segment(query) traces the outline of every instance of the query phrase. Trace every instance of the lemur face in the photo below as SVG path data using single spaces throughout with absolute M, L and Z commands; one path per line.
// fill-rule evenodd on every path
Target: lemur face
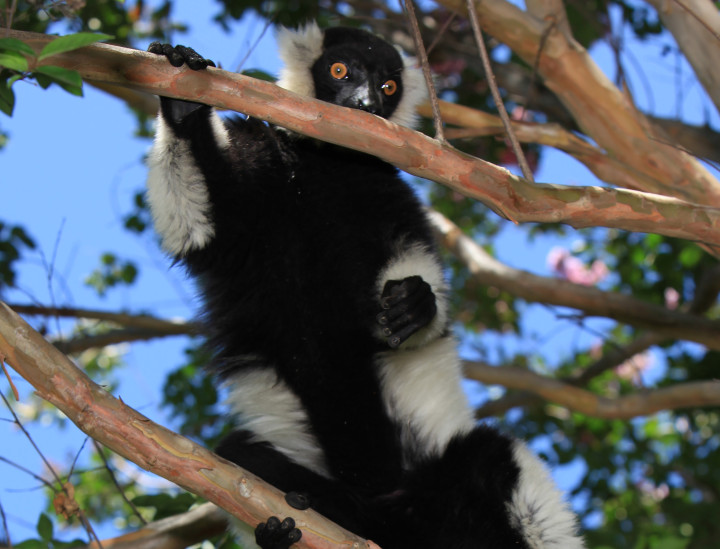
M 311 70 L 315 89 L 315 96 L 319 99 L 350 108 L 357 108 L 388 119 L 396 109 L 403 95 L 403 61 L 397 50 L 386 42 L 366 32 L 354 29 L 342 28 L 333 28 L 326 31 L 323 46 L 323 53 L 314 63 Z
M 402 55 L 393 45 L 370 33 L 356 28 L 334 27 L 323 31 L 313 23 L 295 30 L 281 28 L 278 32 L 279 55 L 285 63 L 277 85 L 300 94 L 313 97 L 339 105 L 367 111 L 385 118 L 395 123 L 411 127 L 416 125 L 416 107 L 426 99 L 427 92 L 422 71 L 415 67 L 415 60 Z

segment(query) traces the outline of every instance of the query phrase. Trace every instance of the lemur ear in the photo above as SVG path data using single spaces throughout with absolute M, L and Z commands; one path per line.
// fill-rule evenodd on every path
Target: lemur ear
M 283 27 L 278 28 L 276 37 L 278 46 L 278 53 L 285 66 L 280 70 L 280 76 L 276 84 L 281 87 L 302 95 L 314 97 L 315 92 L 311 69 L 314 62 L 322 55 L 323 49 L 324 32 L 318 26 L 316 22 L 311 22 L 300 27 L 296 30 Z

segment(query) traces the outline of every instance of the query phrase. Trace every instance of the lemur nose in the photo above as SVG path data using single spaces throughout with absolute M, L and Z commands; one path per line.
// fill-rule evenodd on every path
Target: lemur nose
M 366 100 L 359 100 L 357 108 L 364 111 L 377 115 L 381 112 L 379 105 L 376 102 L 365 99 Z

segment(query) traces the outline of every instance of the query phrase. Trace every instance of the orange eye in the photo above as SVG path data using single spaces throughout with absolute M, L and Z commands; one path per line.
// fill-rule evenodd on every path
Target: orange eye
M 348 70 L 347 66 L 343 63 L 339 62 L 334 62 L 330 68 L 330 73 L 332 77 L 339 80 L 344 78 L 348 75 Z
M 386 96 L 390 96 L 396 93 L 396 92 L 398 88 L 397 83 L 393 80 L 387 80 L 381 87 Z

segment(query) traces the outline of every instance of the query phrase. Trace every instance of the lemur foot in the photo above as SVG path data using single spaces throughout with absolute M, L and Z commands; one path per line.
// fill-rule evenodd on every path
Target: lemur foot
M 383 311 L 377 315 L 376 320 L 382 327 L 382 331 L 388 345 L 392 348 L 396 348 L 418 331 L 429 324 L 433 319 L 437 312 L 436 298 L 430 285 L 419 276 L 413 276 L 400 280 L 391 280 L 386 283 L 381 296 L 381 306 Z
M 204 58 L 191 48 L 180 45 L 174 46 L 165 43 L 153 42 L 148 46 L 148 52 L 160 55 L 164 55 L 172 66 L 179 67 L 185 64 L 192 70 L 203 70 L 209 66 L 216 67 L 215 63 L 211 60 Z
M 289 517 L 282 522 L 276 517 L 272 516 L 264 523 L 260 523 L 255 530 L 255 536 L 257 545 L 262 549 L 287 549 L 301 538 L 302 534 L 300 530 L 295 527 L 295 523 L 293 519 Z

